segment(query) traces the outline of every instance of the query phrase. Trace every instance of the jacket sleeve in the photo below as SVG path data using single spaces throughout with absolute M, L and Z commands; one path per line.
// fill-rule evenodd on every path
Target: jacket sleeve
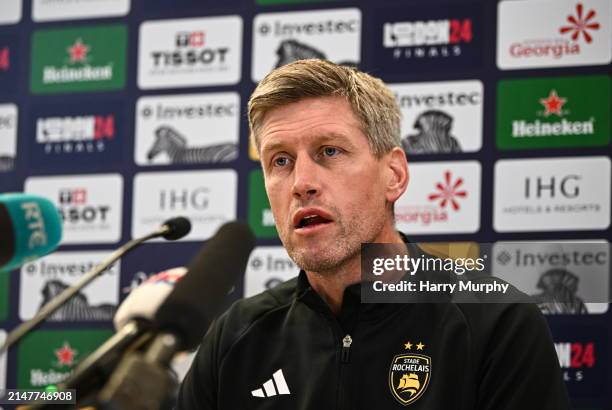
M 180 386 L 175 410 L 213 410 L 217 409 L 217 395 L 218 377 L 217 360 L 218 344 L 221 325 L 221 321 L 216 321 L 209 329 L 194 359 L 190 368 Z
M 478 410 L 516 410 L 527 409 L 550 410 L 570 410 L 570 404 L 547 322 L 537 307 L 532 304 L 513 304 L 504 309 L 489 336 L 480 368 L 480 383 L 478 387 Z

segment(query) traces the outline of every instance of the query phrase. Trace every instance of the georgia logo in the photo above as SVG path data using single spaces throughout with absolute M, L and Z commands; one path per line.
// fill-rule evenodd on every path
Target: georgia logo
M 389 387 L 394 398 L 400 403 L 405 406 L 410 405 L 421 397 L 427 388 L 431 377 L 431 370 L 432 366 L 430 357 L 425 355 L 410 353 L 397 355 L 393 359 L 390 367 L 389 376 Z

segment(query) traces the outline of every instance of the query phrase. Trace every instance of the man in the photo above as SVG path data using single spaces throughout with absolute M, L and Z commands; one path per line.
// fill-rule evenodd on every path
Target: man
M 211 327 L 179 392 L 178 409 L 297 409 L 301 410 L 338 409 L 450 409 L 540 409 L 561 410 L 569 408 L 559 368 L 545 319 L 532 304 L 365 304 L 360 301 L 360 244 L 374 242 L 404 244 L 404 237 L 394 229 L 393 203 L 405 192 L 409 177 L 405 154 L 400 147 L 400 113 L 393 96 L 382 81 L 353 69 L 318 60 L 303 60 L 274 70 L 258 85 L 248 105 L 251 136 L 260 154 L 266 189 L 281 241 L 301 271 L 298 278 L 251 298 L 238 301 Z M 418 247 L 408 244 L 411 253 L 419 252 Z

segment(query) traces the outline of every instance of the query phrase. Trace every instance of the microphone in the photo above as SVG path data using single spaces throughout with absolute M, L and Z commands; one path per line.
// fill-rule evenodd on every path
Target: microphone
M 174 288 L 175 284 L 181 279 L 187 270 L 183 267 L 177 267 L 153 275 L 130 293 L 120 306 L 115 315 L 113 320 L 117 333 L 110 338 L 95 351 L 85 358 L 74 370 L 70 377 L 59 385 L 60 390 L 74 389 L 78 391 L 80 403 L 96 390 L 102 387 L 124 354 L 130 351 L 135 351 L 150 342 L 152 335 L 152 323 L 155 313 Z
M 154 318 L 156 312 L 174 288 L 176 284 L 184 275 L 188 269 L 184 267 L 176 267 L 158 273 L 152 276 L 132 291 L 119 307 L 114 317 L 113 322 L 116 330 L 118 331 L 132 321 L 144 321 L 151 322 Z
M 183 217 L 177 217 L 168 220 L 156 230 L 142 237 L 130 241 L 116 250 L 105 260 L 80 278 L 79 281 L 64 291 L 42 307 L 33 318 L 21 324 L 7 335 L 4 345 L 0 347 L 0 354 L 7 350 L 10 346 L 20 339 L 69 300 L 84 287 L 104 272 L 114 263 L 124 255 L 147 240 L 158 237 L 163 237 L 169 240 L 176 240 L 188 234 L 191 228 L 189 220 Z
M 15 269 L 24 264 L 48 254 L 57 248 L 61 240 L 63 222 L 58 210 L 50 200 L 39 196 L 21 193 L 0 194 L 0 271 L 9 271 Z
M 168 366 L 177 351 L 192 349 L 198 345 L 213 320 L 221 309 L 226 296 L 236 281 L 244 274 L 249 256 L 255 244 L 255 238 L 248 225 L 232 221 L 222 226 L 197 255 L 189 266 L 187 273 L 170 294 L 157 311 L 155 315 L 155 327 L 157 334 L 144 354 L 135 353 L 125 356 L 113 375 L 97 397 L 102 408 L 117 409 L 155 409 L 167 400 L 169 392 L 176 386 L 176 380 L 169 375 Z

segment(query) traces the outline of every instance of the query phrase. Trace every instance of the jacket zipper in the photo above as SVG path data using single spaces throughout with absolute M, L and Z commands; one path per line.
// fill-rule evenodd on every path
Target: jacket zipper
M 350 358 L 350 348 L 352 344 L 352 338 L 348 333 L 342 340 L 342 350 L 341 359 L 342 363 L 348 363 Z
M 350 349 L 353 341 L 352 337 L 347 333 L 341 340 L 341 346 L 340 368 L 339 373 L 340 377 L 339 388 L 338 394 L 339 394 L 338 410 L 342 410 L 346 407 L 344 395 L 347 388 L 346 384 L 347 384 L 346 376 L 348 372 L 345 368 L 348 364 L 350 360 Z

